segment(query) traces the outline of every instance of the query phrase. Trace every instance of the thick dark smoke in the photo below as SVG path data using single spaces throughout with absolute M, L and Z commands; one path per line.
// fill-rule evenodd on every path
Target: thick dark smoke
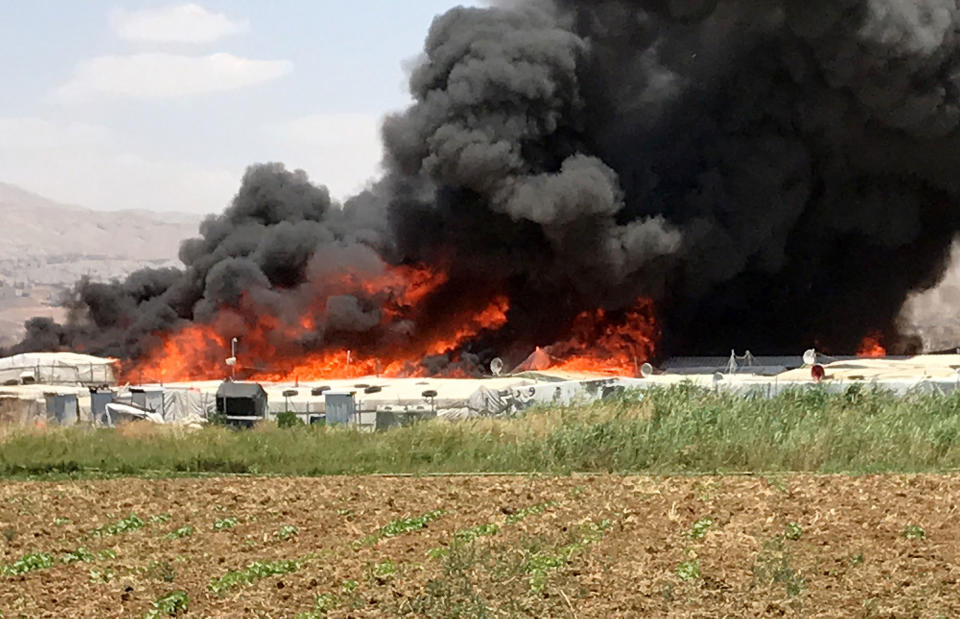
M 386 175 L 373 188 L 340 206 L 302 174 L 275 164 L 250 167 L 230 208 L 201 225 L 201 238 L 185 242 L 180 252 L 186 270 L 142 271 L 119 283 L 79 283 L 66 326 L 32 320 L 22 348 L 71 347 L 134 358 L 155 344 L 153 334 L 194 322 L 213 322 L 226 334 L 265 311 L 281 320 L 300 314 L 310 301 L 310 287 L 345 270 L 374 275 L 387 264 L 442 264 L 450 279 L 429 301 L 426 318 L 503 293 L 512 300 L 507 326 L 470 347 L 480 360 L 491 352 L 516 353 L 563 338 L 576 314 L 587 309 L 625 310 L 640 296 L 655 298 L 666 335 L 662 353 L 721 353 L 732 348 L 794 353 L 812 344 L 833 352 L 852 352 L 865 334 L 879 329 L 896 350 L 914 345 L 897 335 L 896 320 L 907 294 L 938 282 L 960 223 L 960 81 L 960 16 L 954 0 L 530 0 L 477 9 L 456 8 L 435 20 L 409 84 L 415 104 L 384 122 Z M 290 343 L 278 328 L 276 345 L 294 351 L 365 337 L 408 337 L 425 325 L 410 324 L 391 334 L 378 333 L 382 309 L 374 299 L 342 294 L 329 299 L 312 335 Z

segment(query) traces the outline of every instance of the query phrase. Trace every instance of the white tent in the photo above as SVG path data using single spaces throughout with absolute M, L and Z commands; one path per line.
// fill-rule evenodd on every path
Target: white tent
M 113 366 L 117 360 L 75 353 L 65 352 L 61 353 L 24 353 L 0 359 L 0 384 L 20 384 L 32 382 L 46 384 L 115 384 L 116 380 Z

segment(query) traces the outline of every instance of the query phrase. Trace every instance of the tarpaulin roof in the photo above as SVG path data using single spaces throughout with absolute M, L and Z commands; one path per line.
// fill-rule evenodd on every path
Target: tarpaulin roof
M 221 384 L 217 391 L 217 398 L 250 398 L 254 399 L 265 398 L 267 394 L 261 385 L 257 383 L 247 383 L 226 381 Z

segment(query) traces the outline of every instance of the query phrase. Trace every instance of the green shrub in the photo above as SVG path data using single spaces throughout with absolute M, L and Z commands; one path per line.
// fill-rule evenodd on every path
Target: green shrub
M 306 425 L 304 423 L 296 413 L 289 411 L 285 411 L 278 414 L 276 418 L 277 426 L 280 428 L 292 428 Z

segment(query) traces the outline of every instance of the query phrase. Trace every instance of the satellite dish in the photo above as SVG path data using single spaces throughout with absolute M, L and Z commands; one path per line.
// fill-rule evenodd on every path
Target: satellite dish
M 320 386 L 322 387 L 313 388 L 310 393 L 314 396 L 318 396 L 323 394 L 325 391 L 329 391 L 331 388 L 328 386 Z
M 237 358 L 235 357 L 230 357 L 225 360 L 226 365 L 231 367 L 235 366 L 237 362 Z
M 292 397 L 296 396 L 298 394 L 297 390 L 284 390 L 282 394 L 284 398 Z
M 649 377 L 653 375 L 653 366 L 649 363 L 643 363 L 640 368 L 640 373 L 641 377 L 645 378 Z
M 364 393 L 368 394 L 377 393 L 381 391 L 383 387 L 379 386 L 369 386 L 364 389 Z
M 713 375 L 713 379 L 714 383 L 718 383 L 723 381 L 724 377 L 722 373 L 718 372 L 717 372 Z
M 804 364 L 811 366 L 817 364 L 817 354 L 815 349 L 809 349 L 803 353 L 802 359 Z
M 490 364 L 490 369 L 493 376 L 500 376 L 502 372 L 503 368 L 503 362 L 501 358 L 497 357 L 492 360 Z
M 427 390 L 422 392 L 422 397 L 427 398 L 434 398 L 438 395 L 437 391 L 433 390 Z

